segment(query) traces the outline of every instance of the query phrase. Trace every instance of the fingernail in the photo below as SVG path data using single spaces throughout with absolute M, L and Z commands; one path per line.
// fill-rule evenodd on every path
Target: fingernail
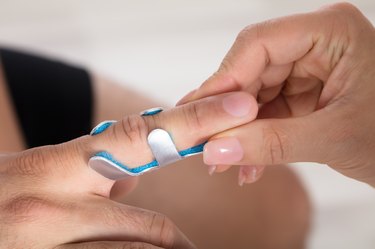
M 231 137 L 223 138 L 211 141 L 206 144 L 204 148 L 204 152 L 203 156 L 205 164 L 210 165 L 226 164 L 226 165 L 235 163 L 239 161 L 243 158 L 244 153 L 240 143 L 237 138 Z
M 241 166 L 240 168 L 238 182 L 240 186 L 243 186 L 244 183 L 253 183 L 258 180 L 259 176 L 260 176 L 260 172 L 256 166 Z
M 208 172 L 210 176 L 212 176 L 216 170 L 217 166 L 215 165 L 209 165 L 208 168 Z
M 179 100 L 176 104 L 176 106 L 180 105 L 189 100 L 194 94 L 197 90 L 198 89 L 195 89 L 191 91 Z
M 245 182 L 246 178 L 246 177 L 243 173 L 241 169 L 240 168 L 238 182 L 239 186 L 240 186 L 242 187 Z
M 232 94 L 224 98 L 222 103 L 223 105 L 224 110 L 231 115 L 235 117 L 243 117 L 248 115 L 250 111 L 251 107 L 251 101 L 250 96 L 242 92 L 237 92 L 239 93 Z

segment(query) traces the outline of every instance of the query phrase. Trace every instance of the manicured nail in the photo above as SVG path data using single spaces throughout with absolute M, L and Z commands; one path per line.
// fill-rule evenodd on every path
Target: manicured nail
M 246 180 L 246 176 L 243 174 L 241 169 L 240 168 L 238 182 L 239 186 L 240 186 L 242 187 Z
M 223 105 L 224 110 L 231 115 L 235 117 L 243 117 L 248 115 L 251 109 L 252 102 L 251 101 L 250 96 L 242 92 L 238 92 L 230 95 L 224 98 L 222 103 Z
M 233 137 L 226 137 L 228 138 L 223 138 L 211 141 L 206 144 L 204 148 L 204 152 L 203 156 L 205 164 L 209 165 L 213 165 L 224 164 L 226 165 L 235 163 L 239 161 L 243 158 L 244 153 L 240 143 L 237 138 Z
M 194 94 L 197 90 L 198 89 L 195 89 L 191 91 L 179 100 L 176 104 L 176 106 L 180 105 L 189 100 Z
M 208 172 L 210 176 L 212 176 L 216 170 L 217 166 L 215 165 L 209 165 L 208 168 Z
M 261 174 L 261 170 L 260 170 L 255 166 L 250 166 L 246 165 L 248 166 L 241 166 L 240 169 L 239 173 L 238 182 L 240 186 L 243 186 L 244 183 L 253 183 L 258 180 Z

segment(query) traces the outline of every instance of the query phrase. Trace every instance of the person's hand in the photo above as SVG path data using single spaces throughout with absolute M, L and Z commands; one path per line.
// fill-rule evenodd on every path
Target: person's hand
M 375 185 L 375 34 L 374 26 L 354 7 L 346 2 L 325 7 L 315 12 L 290 16 L 248 26 L 239 35 L 217 72 L 213 75 L 198 89 L 192 92 L 182 99 L 179 104 L 198 99 L 207 96 L 237 90 L 248 91 L 261 103 L 258 120 L 220 134 L 212 139 L 205 147 L 204 156 L 205 163 L 209 165 L 219 165 L 215 170 L 220 171 L 226 170 L 231 165 L 242 165 L 239 177 L 240 183 L 254 181 L 262 174 L 265 165 L 307 161 L 329 164 L 334 169 L 350 177 Z
M 136 166 L 149 162 L 152 156 L 146 140 L 149 132 L 157 127 L 169 131 L 179 149 L 185 149 L 205 141 L 214 134 L 250 121 L 256 117 L 258 108 L 255 100 L 251 95 L 244 93 L 230 93 L 204 99 L 166 111 L 154 116 L 143 117 L 136 115 L 125 117 L 102 133 L 95 136 L 85 136 L 63 144 L 37 148 L 18 153 L 0 155 L 0 248 L 109 248 L 190 248 L 194 247 L 166 216 L 161 214 L 117 203 L 109 199 L 110 191 L 114 182 L 100 175 L 86 165 L 90 156 L 104 149 L 110 152 L 123 163 Z

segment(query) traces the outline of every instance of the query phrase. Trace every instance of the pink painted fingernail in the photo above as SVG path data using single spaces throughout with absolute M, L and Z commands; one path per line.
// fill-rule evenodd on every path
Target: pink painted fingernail
M 243 158 L 244 153 L 240 143 L 237 138 L 233 137 L 226 137 L 228 138 L 223 138 L 211 141 L 206 144 L 204 148 L 204 152 L 203 156 L 205 164 L 209 165 L 213 165 L 224 164 L 226 165 L 235 163 L 239 161 Z
M 252 103 L 251 100 L 250 96 L 245 93 L 241 92 L 231 94 L 223 99 L 223 102 L 222 102 L 224 110 L 231 115 L 235 117 L 242 117 L 247 116 L 250 112 Z
M 216 170 L 217 166 L 215 165 L 209 165 L 208 168 L 208 172 L 210 176 L 212 176 Z

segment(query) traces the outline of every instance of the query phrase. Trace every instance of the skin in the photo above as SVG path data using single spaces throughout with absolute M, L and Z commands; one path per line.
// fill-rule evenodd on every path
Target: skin
M 310 205 L 306 194 L 296 176 L 288 169 L 282 166 L 271 168 L 257 184 L 240 189 L 233 183 L 233 172 L 212 179 L 206 172 L 201 157 L 190 158 L 175 165 L 143 176 L 137 188 L 132 192 L 130 191 L 136 186 L 137 178 L 103 184 L 106 187 L 96 187 L 102 184 L 103 179 L 95 173 L 85 169 L 80 177 L 69 170 L 63 174 L 62 179 L 51 179 L 48 182 L 43 174 L 36 174 L 32 177 L 12 171 L 13 176 L 10 178 L 8 173 L 1 173 L 2 181 L 7 183 L 2 186 L 0 200 L 1 219 L 20 216 L 3 210 L 5 203 L 14 203 L 21 211 L 24 209 L 29 219 L 22 220 L 22 223 L 15 220 L 0 227 L 2 238 L 8 236 L 8 244 L 4 246 L 13 248 L 24 248 L 26 243 L 34 248 L 51 248 L 59 243 L 58 248 L 160 248 L 145 241 L 149 241 L 150 233 L 138 235 L 141 242 L 121 241 L 136 230 L 142 230 L 142 224 L 153 224 L 152 232 L 163 236 L 153 243 L 164 241 L 167 245 L 158 243 L 167 249 L 171 242 L 165 239 L 165 234 L 173 231 L 176 237 L 182 237 L 171 221 L 171 218 L 199 248 L 303 248 L 309 227 Z M 120 119 L 153 106 L 161 106 L 148 98 L 95 75 L 92 75 L 96 104 L 95 105 L 95 124 L 103 120 Z M 7 132 L 3 129 L 0 132 L 0 152 L 18 152 L 26 149 L 6 90 L 5 78 L 0 78 L 1 94 L 7 98 L 0 98 L 0 116 L 4 122 L 1 125 L 8 127 Z M 44 155 L 51 149 L 62 148 L 61 146 L 38 148 L 38 153 L 28 151 L 13 156 L 0 157 L 7 160 L 0 162 L 0 168 L 29 168 L 32 172 L 38 169 L 38 162 L 22 166 L 15 165 L 14 161 L 33 161 L 34 154 L 42 153 Z M 101 210 L 100 204 L 111 210 L 114 209 L 118 221 L 111 224 L 117 230 L 115 231 L 102 223 L 107 223 L 106 218 L 92 210 Z M 91 225 L 103 228 L 101 231 L 94 231 L 90 236 L 84 234 L 85 229 L 75 230 L 67 234 L 71 228 L 65 228 L 74 223 L 75 228 Z M 107 237 L 102 237 L 102 234 L 116 233 L 120 230 L 124 232 L 115 239 L 120 241 L 101 241 Z M 3 193 L 9 192 L 20 193 L 21 199 L 13 199 Z M 65 150 L 65 155 L 69 154 L 66 165 L 69 165 L 71 158 L 70 154 L 80 157 L 79 153 Z M 60 233 L 66 235 L 61 241 L 56 241 L 56 225 Z M 58 190 L 55 183 L 58 181 L 64 183 L 66 191 L 61 193 L 61 185 Z M 167 225 L 161 226 L 162 222 L 151 222 L 150 217 L 157 217 L 158 221 L 167 220 Z M 25 237 L 22 241 L 13 236 L 13 230 Z M 86 168 L 87 157 L 79 164 L 81 168 Z M 135 224 L 131 216 L 143 221 Z M 96 191 L 104 191 L 101 195 L 93 195 Z M 119 201 L 127 205 L 115 203 L 107 199 Z M 154 212 L 142 210 L 131 206 L 141 207 Z M 228 231 L 237 231 L 235 234 L 228 234 Z M 43 233 L 46 235 L 42 237 L 34 235 Z M 43 207 L 43 215 L 38 210 Z M 76 188 L 78 181 L 81 188 Z M 65 217 L 72 217 L 73 212 L 75 219 Z M 191 184 L 191 179 L 194 179 L 194 184 Z M 101 236 L 93 235 L 96 232 Z M 173 124 L 173 120 L 167 121 Z
M 239 35 L 216 73 L 203 83 L 201 87 L 184 98 L 180 103 L 184 103 L 208 96 L 236 90 L 248 92 L 256 98 L 261 105 L 257 120 L 217 135 L 205 146 L 204 159 L 208 165 L 225 165 L 217 167 L 217 171 L 224 171 L 232 165 L 240 165 L 240 178 L 247 183 L 252 181 L 247 169 L 255 167 L 261 173 L 266 165 L 305 161 L 317 162 L 326 164 L 344 175 L 375 186 L 374 150 L 375 146 L 375 116 L 372 108 L 375 104 L 375 30 L 373 26 L 356 7 L 348 3 L 340 3 L 322 8 L 314 12 L 276 19 L 246 27 Z
M 281 249 L 304 248 L 310 226 L 311 206 L 307 195 L 302 185 L 295 174 L 288 168 L 282 165 L 269 168 L 260 181 L 250 186 L 239 187 L 232 181 L 236 178 L 235 171 L 213 177 L 209 176 L 200 156 L 186 159 L 166 168 L 142 176 L 137 186 L 132 192 L 124 191 L 131 184 L 127 180 L 117 182 L 111 192 L 112 198 L 127 204 L 152 210 L 165 214 L 200 248 L 212 248 L 221 249 L 234 248 L 238 249 L 257 248 L 270 249 L 277 248 Z M 161 105 L 138 93 L 122 87 L 107 80 L 96 76 L 95 81 L 98 107 L 102 106 L 104 112 L 97 112 L 96 124 L 103 120 L 118 119 L 125 113 L 137 113 L 148 108 Z M 125 96 L 129 96 L 133 100 L 131 105 Z M 113 107 L 124 106 L 122 109 Z M 119 94 L 113 95 L 114 91 Z
M 234 171 L 219 176 L 209 177 L 200 157 L 190 158 L 167 168 L 142 176 L 137 188 L 131 192 L 135 188 L 138 178 L 114 183 L 87 169 L 88 156 L 94 151 L 106 148 L 123 161 L 137 164 L 148 161 L 152 157 L 144 141 L 134 139 L 132 144 L 126 143 L 127 139 L 114 139 L 114 135 L 127 130 L 139 135 L 140 130 L 113 128 L 96 139 L 87 136 L 63 145 L 45 147 L 5 156 L 0 168 L 7 172 L 14 167 L 11 179 L 7 173 L 1 177 L 6 183 L 1 189 L 18 193 L 26 198 L 18 200 L 5 195 L 1 196 L 0 204 L 11 203 L 24 209 L 30 219 L 20 222 L 12 222 L 0 231 L 8 231 L 9 245 L 13 248 L 24 248 L 26 243 L 37 248 L 51 248 L 59 244 L 58 248 L 160 248 L 188 248 L 192 246 L 173 224 L 177 224 L 199 248 L 303 248 L 309 228 L 310 218 L 310 204 L 302 185 L 291 171 L 283 166 L 270 167 L 259 182 L 253 185 L 240 188 L 233 183 Z M 131 115 L 147 108 L 160 105 L 139 94 L 98 76 L 92 75 L 95 93 L 95 124 L 107 119 L 134 121 L 129 123 L 139 124 L 139 115 Z M 245 94 L 254 107 L 252 112 L 242 120 L 212 113 L 212 108 L 198 108 L 206 111 L 209 122 L 200 121 L 201 125 L 199 129 L 183 126 L 192 122 L 187 122 L 183 111 L 174 110 L 166 112 L 159 118 L 159 122 L 148 124 L 148 126 L 161 126 L 174 134 L 175 142 L 180 149 L 187 148 L 219 132 L 248 122 L 255 118 L 257 108 L 254 99 L 249 94 Z M 0 151 L 23 151 L 25 147 L 14 113 L 9 97 L 0 106 L 0 116 L 6 120 L 6 125 L 14 130 L 0 131 Z M 97 210 L 107 209 L 117 218 L 112 226 L 106 226 L 108 217 L 99 216 Z M 56 168 L 56 161 L 61 164 L 62 173 L 41 172 L 40 168 L 47 169 Z M 17 168 L 29 168 L 32 172 L 36 171 L 35 177 L 26 176 Z M 226 119 L 216 123 L 226 126 L 212 126 L 213 115 Z M 71 171 L 74 158 L 79 161 L 74 166 L 82 169 L 81 174 Z M 0 217 L 13 217 L 7 210 L 0 209 L 2 213 Z M 56 182 L 64 183 L 64 193 L 56 186 Z M 129 236 L 135 234 L 138 242 L 129 242 Z M 94 227 L 90 234 L 85 234 L 87 226 Z M 15 238 L 15 234 L 25 235 L 22 241 Z M 56 239 L 56 228 L 64 235 Z M 130 152 L 131 157 L 122 154 L 124 148 Z M 6 90 L 3 78 L 0 82 L 1 88 Z M 44 233 L 43 241 L 35 233 Z M 132 206 L 144 208 L 152 211 L 146 211 Z M 30 162 L 34 163 L 19 164 L 16 162 Z M 43 218 L 38 212 L 43 209 Z M 114 202 L 108 199 L 119 201 L 126 204 Z M 187 133 L 193 130 L 201 133 Z M 41 161 L 34 161 L 40 155 Z M 73 226 L 81 229 L 71 230 Z M 6 91 L 2 92 L 3 96 L 7 96 Z M 155 216 L 158 222 L 152 222 Z
M 158 124 L 150 120 L 140 120 L 138 116 L 125 116 L 124 120 L 139 122 L 139 129 L 126 130 L 121 121 L 112 128 L 119 131 L 107 132 L 103 135 L 94 137 L 90 136 L 84 136 L 69 142 L 57 145 L 40 147 L 20 152 L 7 153 L 0 156 L 0 178 L 1 182 L 0 195 L 0 233 L 1 241 L 0 248 L 126 248 L 196 248 L 193 244 L 181 233 L 170 219 L 159 213 L 137 208 L 110 200 L 110 192 L 115 182 L 103 177 L 87 167 L 88 157 L 101 148 L 130 148 L 131 144 L 122 142 L 124 136 L 135 136 Z M 4 77 L 0 82 L 4 88 Z M 178 114 L 170 112 L 172 116 Z

